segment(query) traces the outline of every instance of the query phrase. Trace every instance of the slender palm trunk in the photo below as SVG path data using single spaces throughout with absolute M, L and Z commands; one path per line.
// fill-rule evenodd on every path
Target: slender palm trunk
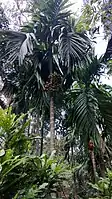
M 39 155 L 39 142 L 38 138 L 35 138 L 39 135 L 39 115 L 37 111 L 37 113 L 33 112 L 32 115 L 32 122 L 30 128 L 30 132 L 28 133 L 33 135 L 33 137 L 36 137 L 33 139 L 32 146 L 32 151 L 35 155 Z
M 74 184 L 73 185 L 73 191 L 74 199 L 78 199 L 77 192 L 77 188 L 76 187 L 77 183 L 76 180 L 77 176 L 76 178 L 76 173 L 74 173 L 73 180 Z
M 105 146 L 106 146 L 105 143 L 105 137 L 104 136 L 100 138 L 100 172 L 102 177 L 105 177 L 105 164 L 104 160 Z
M 73 167 L 74 161 L 74 155 L 73 148 L 73 144 L 71 144 L 71 163 Z
M 43 153 L 43 124 L 41 127 L 41 140 L 40 153 L 40 157 Z
M 35 136 L 38 136 L 39 134 L 39 113 L 37 112 L 35 116 L 34 123 L 34 130 Z M 39 141 L 37 138 L 35 141 L 36 154 L 39 155 Z
M 40 145 L 41 143 L 40 150 L 40 157 L 43 153 L 43 139 L 44 133 L 43 129 L 44 125 L 44 115 L 42 115 L 41 122 L 41 141 Z
M 54 99 L 52 95 L 51 94 L 50 101 L 50 141 L 51 153 L 54 149 L 54 146 L 55 132 L 54 118 Z
M 94 151 L 92 151 L 94 150 L 90 151 L 90 153 L 92 164 L 94 176 L 94 180 L 96 183 L 96 164 L 95 160 Z
M 50 145 L 51 153 L 54 149 L 54 145 L 55 131 L 54 116 L 54 100 L 53 93 L 51 90 L 50 97 Z M 53 72 L 52 57 L 52 47 L 50 43 L 49 47 L 50 45 L 49 52 L 49 68 L 51 79 L 51 84 L 52 82 L 52 76 Z

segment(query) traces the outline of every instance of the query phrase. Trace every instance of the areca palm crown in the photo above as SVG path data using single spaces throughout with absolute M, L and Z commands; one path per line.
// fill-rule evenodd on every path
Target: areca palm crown
M 54 76 L 57 80 L 59 74 L 63 83 L 69 73 L 70 75 L 73 68 L 74 69 L 76 63 L 79 63 L 86 59 L 87 59 L 87 53 L 90 47 L 90 42 L 88 38 L 85 33 L 77 33 L 73 27 L 70 22 L 71 11 L 68 10 L 70 5 L 69 5 L 67 0 L 47 0 L 47 2 L 43 0 L 44 1 L 35 1 L 32 8 L 36 8 L 34 9 L 34 13 L 32 17 L 34 27 L 31 33 L 20 32 L 10 31 L 0 31 L 1 38 L 2 42 L 2 45 L 5 49 L 5 56 L 1 50 L 2 60 L 7 60 L 7 64 L 13 64 L 19 57 L 19 65 L 23 65 L 26 58 L 28 57 L 32 62 L 35 69 L 35 74 L 38 82 L 42 90 L 43 86 L 43 82 L 46 82 L 45 90 L 44 92 L 48 91 L 50 99 L 50 122 L 51 144 L 51 152 L 54 147 L 54 137 L 55 133 L 54 124 L 54 92 L 57 91 L 57 88 L 60 84 L 54 85 Z M 38 91 L 41 89 L 38 87 Z

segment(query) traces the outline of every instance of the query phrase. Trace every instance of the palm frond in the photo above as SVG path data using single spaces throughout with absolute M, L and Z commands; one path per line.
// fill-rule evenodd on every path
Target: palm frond
M 78 97 L 75 103 L 75 116 L 76 122 L 78 127 L 86 130 L 91 133 L 95 131 L 96 131 L 96 118 L 97 120 L 96 110 L 98 106 L 97 101 L 92 92 L 90 91 L 86 92 L 86 91 L 84 92 L 78 96 Z
M 98 114 L 98 102 L 92 90 L 88 89 L 89 90 L 83 89 L 81 93 L 77 96 L 76 94 L 75 96 L 74 103 L 72 100 L 73 107 L 72 105 L 72 110 L 71 115 L 72 123 L 75 124 L 80 135 L 82 134 L 83 136 L 83 140 L 86 140 L 86 145 L 87 143 L 88 137 L 93 139 L 94 140 L 96 144 L 98 144 L 99 134 L 97 126 Z
M 90 41 L 86 38 L 86 39 L 81 36 L 80 35 L 80 34 L 72 32 L 67 32 L 67 30 L 63 28 L 61 35 L 60 33 L 59 42 L 59 54 L 61 58 L 62 62 L 66 63 L 64 64 L 68 67 L 68 71 L 69 70 L 73 67 L 72 64 L 81 62 L 83 58 L 84 59 L 87 60 L 87 51 L 90 45 Z
M 83 66 L 81 63 L 80 67 L 79 67 L 76 69 L 77 75 L 78 80 L 86 85 L 86 86 L 91 84 L 93 80 L 97 81 L 95 80 L 99 81 L 102 74 L 104 73 L 106 66 L 102 61 L 102 57 L 101 56 L 98 60 L 97 56 L 93 57 L 93 56 L 89 58 L 91 59 L 83 63 Z
M 33 48 L 33 41 L 35 41 L 37 43 L 35 36 L 33 33 L 24 33 L 12 31 L 2 31 L 1 29 L 0 33 L 1 39 L 1 43 L 2 41 L 4 46 L 5 45 L 5 54 L 3 54 L 4 52 L 2 52 L 2 47 L 0 52 L 1 56 L 2 61 L 3 60 L 7 60 L 7 62 L 5 63 L 10 64 L 8 63 L 12 64 L 18 57 L 19 61 L 19 64 L 23 64 L 23 61 L 26 55 L 31 54 L 32 54 Z
M 73 5 L 72 3 L 68 3 L 68 0 L 47 0 L 47 3 L 46 0 L 44 4 L 43 2 L 43 4 L 39 2 L 38 4 L 40 5 L 39 8 L 40 11 L 46 15 L 51 19 L 52 19 L 52 20 L 57 18 L 59 19 L 61 15 L 61 19 L 62 17 L 62 15 L 68 12 L 67 11 L 68 7 L 69 9 L 71 5 Z M 68 11 L 69 14 L 71 12 L 69 11 Z
M 111 92 L 110 94 L 107 88 L 107 90 L 102 86 L 103 87 L 98 89 L 97 87 L 95 94 L 98 100 L 99 107 L 101 115 L 101 119 L 100 123 L 101 122 L 103 127 L 103 131 L 108 135 L 108 133 L 111 133 L 112 125 L 112 97 Z
M 46 47 L 50 40 L 50 42 L 54 42 L 58 39 L 61 28 L 67 26 L 65 27 L 70 27 L 70 25 L 68 19 L 70 17 L 71 11 L 68 10 L 68 8 L 72 5 L 67 3 L 69 2 L 66 0 L 49 0 L 46 2 L 47 1 L 40 2 L 40 1 L 36 4 L 38 4 L 37 14 L 36 12 L 33 17 L 35 22 L 36 22 L 34 26 L 34 30 L 37 37 L 38 39 L 38 35 L 40 40 L 40 41 L 46 43 Z

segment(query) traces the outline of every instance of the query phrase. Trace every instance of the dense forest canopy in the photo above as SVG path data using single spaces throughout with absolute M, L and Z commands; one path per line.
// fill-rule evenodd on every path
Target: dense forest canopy
M 102 83 L 101 78 L 107 70 L 110 77 L 112 73 L 112 15 L 111 10 L 112 4 L 110 0 L 104 1 L 94 0 L 84 1 L 80 13 L 73 12 L 72 8 L 73 4 L 67 0 L 13 0 L 10 6 L 0 5 L 0 86 L 0 186 L 0 199 L 56 199 L 112 199 L 112 86 Z M 103 30 L 104 38 L 109 40 L 104 54 L 99 57 L 95 54 L 95 45 L 96 37 L 100 37 L 100 30 Z

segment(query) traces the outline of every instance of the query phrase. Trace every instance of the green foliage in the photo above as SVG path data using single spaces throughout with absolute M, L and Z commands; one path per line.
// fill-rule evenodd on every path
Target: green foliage
M 95 20 L 94 22 L 94 15 L 97 13 L 94 13 L 94 9 L 90 6 L 92 5 L 87 4 L 83 9 L 82 15 L 81 16 L 78 22 L 76 27 L 77 31 L 82 31 L 80 32 L 87 30 L 87 31 L 91 29 L 89 28 L 91 28 L 96 24 L 92 24 L 96 22 Z
M 56 194 L 63 181 L 66 180 L 65 175 L 67 171 L 68 168 L 62 163 L 57 159 L 55 159 L 52 156 L 48 158 L 47 155 L 42 155 L 41 157 L 33 156 L 34 155 L 26 156 L 28 155 L 20 156 L 22 155 L 15 156 L 13 155 L 13 151 L 9 149 L 5 153 L 5 155 L 1 156 L 0 159 L 0 171 L 0 192 L 3 198 L 9 198 L 12 194 L 12 198 L 18 198 L 16 199 L 22 198 L 26 199 L 43 198 L 52 198 L 50 193 L 54 193 Z
M 14 153 L 17 154 L 23 153 L 28 151 L 30 148 L 30 141 L 26 135 L 25 136 L 25 131 L 28 126 L 30 122 L 30 121 L 23 122 L 26 116 L 27 115 L 22 114 L 21 116 L 18 116 L 13 113 L 11 108 L 10 108 L 3 110 L 4 109 L 0 109 L 0 136 L 1 148 L 7 149 L 11 149 L 14 150 Z
M 94 189 L 98 192 L 96 199 L 111 199 L 112 197 L 112 171 L 107 169 L 107 173 L 105 178 L 100 178 L 100 180 L 95 184 L 91 184 L 90 182 L 90 184 L 93 188 Z
M 61 185 L 62 187 L 64 182 L 67 180 L 67 173 L 70 174 L 69 167 L 62 162 L 59 158 L 54 158 L 54 151 L 50 157 L 44 154 L 40 157 L 34 155 L 30 155 L 30 148 L 31 144 L 29 140 L 31 137 L 26 137 L 26 128 L 30 122 L 28 121 L 24 122 L 25 116 L 27 115 L 22 114 L 21 116 L 17 116 L 12 112 L 11 108 L 4 110 L 0 109 L 0 123 L 1 131 L 0 137 L 1 141 L 0 160 L 0 195 L 1 199 L 14 198 L 18 199 L 22 199 L 51 198 L 57 194 L 62 191 Z
M 103 24 L 105 32 L 106 37 L 107 36 L 112 33 L 111 32 L 112 28 L 111 30 L 112 13 L 111 8 L 112 5 L 110 0 L 105 1 L 101 0 L 90 0 L 85 2 L 83 7 L 81 16 L 77 25 L 77 30 L 79 31 L 83 31 L 87 30 L 91 32 L 90 33 L 94 34 L 96 32 L 98 33 L 99 31 L 99 27 L 98 29 L 99 20 Z

